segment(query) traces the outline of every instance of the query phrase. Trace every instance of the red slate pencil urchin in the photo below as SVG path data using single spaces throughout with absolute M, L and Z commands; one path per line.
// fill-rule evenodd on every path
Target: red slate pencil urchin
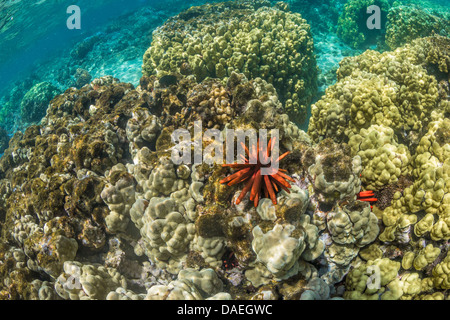
M 371 204 L 371 209 L 373 208 L 372 204 L 373 202 L 377 202 L 378 200 L 379 199 L 375 198 L 375 195 L 373 191 L 367 190 L 369 191 L 362 191 L 358 193 L 357 198 L 359 201 L 370 202 Z
M 245 185 L 242 191 L 236 201 L 236 205 L 240 203 L 246 194 L 250 191 L 250 201 L 254 201 L 254 206 L 257 207 L 263 191 L 265 197 L 271 199 L 273 204 L 277 204 L 276 193 L 281 189 L 285 190 L 289 194 L 291 186 L 288 181 L 295 182 L 295 180 L 285 174 L 286 170 L 282 169 L 277 169 L 271 168 L 272 172 L 267 175 L 261 175 L 261 167 L 270 167 L 270 163 L 268 163 L 268 159 L 275 145 L 275 136 L 269 140 L 267 148 L 267 153 L 263 153 L 263 148 L 258 141 L 256 149 L 253 145 L 251 154 L 246 146 L 242 143 L 241 143 L 248 157 L 249 158 L 244 157 L 244 163 L 224 164 L 223 167 L 228 167 L 238 169 L 238 171 L 221 180 L 220 183 L 226 183 L 230 186 L 246 181 Z M 279 166 L 279 162 L 289 154 L 289 151 L 282 155 L 275 161 Z M 260 153 L 265 155 L 266 158 L 262 162 L 269 164 L 264 165 L 262 164 L 259 157 Z M 251 164 L 247 158 L 257 159 L 256 164 Z

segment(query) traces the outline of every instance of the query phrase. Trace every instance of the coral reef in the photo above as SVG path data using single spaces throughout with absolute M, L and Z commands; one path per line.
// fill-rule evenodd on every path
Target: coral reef
M 58 89 L 50 83 L 46 82 L 42 82 L 35 85 L 25 94 L 21 102 L 20 107 L 20 112 L 22 120 L 26 122 L 38 122 L 45 115 L 48 105 L 50 101 L 55 95 L 59 93 Z
M 385 43 L 393 50 L 396 48 L 412 42 L 412 40 L 423 37 L 431 36 L 435 34 L 448 37 L 450 34 L 450 29 L 449 25 L 450 21 L 450 14 L 443 12 L 436 15 L 421 7 L 408 5 L 409 6 L 398 6 L 390 9 L 387 16 L 386 29 L 386 36 Z
M 411 157 L 409 151 L 406 146 L 399 144 L 395 141 L 394 130 L 390 128 L 380 125 L 373 125 L 366 129 L 362 128 L 359 134 L 352 135 L 349 142 L 353 154 L 360 156 L 363 169 L 361 176 L 362 183 L 370 190 L 375 190 L 385 185 L 397 182 L 400 177 L 410 174 L 409 163 Z
M 342 270 L 332 279 L 322 279 L 318 270 L 328 264 L 324 255 L 340 243 L 339 229 L 345 219 L 335 218 L 328 225 L 323 205 L 333 207 L 337 201 L 347 201 L 355 205 L 341 208 L 350 221 L 356 253 L 371 242 L 378 231 L 372 224 L 377 220 L 370 211 L 358 207 L 356 197 L 360 189 L 359 156 L 350 157 L 350 148 L 327 140 L 317 146 L 282 113 L 282 108 L 274 87 L 260 78 L 250 81 L 242 74 L 232 73 L 225 85 L 220 80 L 207 79 L 200 83 L 191 78 L 174 78 L 176 85 L 164 85 L 168 79 L 144 76 L 138 88 L 109 77 L 96 79 L 79 89 L 71 88 L 51 101 L 47 114 L 39 125 L 30 126 L 24 133 L 16 133 L 0 162 L 3 196 L 0 203 L 4 217 L 2 221 L 2 238 L 14 245 L 2 249 L 2 254 L 9 260 L 10 252 L 24 252 L 27 264 L 19 253 L 18 262 L 7 266 L 10 274 L 16 269 L 22 280 L 12 279 L 1 287 L 3 298 L 38 299 L 44 298 L 83 299 L 253 299 L 275 298 L 290 279 L 306 284 L 284 292 L 290 296 L 305 293 L 304 298 L 330 298 L 330 287 L 346 274 Z M 228 129 L 277 129 L 285 174 L 291 176 L 291 188 L 277 192 L 275 201 L 263 198 L 255 207 L 246 194 L 236 203 L 242 185 L 229 186 L 219 183 L 226 175 L 226 169 L 219 165 L 174 164 L 171 157 L 174 143 L 170 137 L 175 128 L 191 129 L 197 119 L 217 129 L 225 136 Z M 226 127 L 205 108 L 191 109 L 200 102 L 223 99 L 234 114 Z M 354 210 L 361 210 L 364 218 L 358 222 L 352 214 Z M 51 281 L 44 282 L 39 276 L 45 273 Z M 206 148 L 213 142 L 207 139 L 202 142 Z M 338 163 L 332 167 L 328 166 L 329 161 Z
M 280 112 L 280 103 L 272 86 L 260 79 L 250 82 L 242 75 L 232 74 L 227 85 L 208 80 L 201 85 L 189 79 L 179 79 L 179 86 L 161 87 L 161 79 L 143 77 L 139 89 L 110 77 L 97 79 L 79 89 L 72 88 L 50 101 L 47 114 L 39 125 L 30 126 L 25 132 L 16 132 L 0 162 L 2 181 L 2 238 L 18 247 L 2 248 L 2 255 L 9 259 L 7 252 L 21 250 L 26 254 L 26 263 L 11 265 L 4 277 L 9 279 L 15 269 L 22 278 L 7 280 L 1 289 L 3 298 L 60 297 L 66 299 L 129 299 L 152 298 L 155 288 L 147 293 L 147 289 L 156 286 L 176 286 L 203 276 L 215 283 L 214 275 L 222 269 L 222 258 L 227 248 L 225 232 L 231 237 L 251 228 L 246 224 L 239 226 L 238 217 L 224 230 L 211 230 L 210 219 L 218 219 L 219 225 L 227 220 L 214 207 L 211 197 L 218 195 L 210 190 L 218 186 L 223 172 L 219 166 L 215 170 L 183 164 L 177 166 L 170 160 L 171 134 L 175 126 L 188 128 L 195 120 L 212 121 L 221 128 L 220 118 L 212 118 L 201 109 L 192 111 L 189 117 L 180 117 L 196 101 L 216 99 L 216 88 L 220 88 L 221 94 L 236 116 L 234 126 L 244 128 L 254 126 L 281 129 L 281 145 L 292 146 L 299 139 L 308 139 Z M 208 289 L 208 284 L 200 285 L 198 289 L 188 282 L 186 290 L 205 292 L 196 298 L 226 298 L 228 294 Z M 141 261 L 149 259 L 155 275 L 169 273 L 167 281 L 142 278 L 140 271 L 148 267 Z M 188 265 L 214 267 L 201 275 L 184 276 L 180 273 Z M 127 289 L 124 279 L 143 282 L 140 293 Z M 264 106 L 273 110 L 271 120 L 257 124 L 253 117 L 265 115 Z M 219 203 L 228 202 L 231 190 L 222 194 Z M 41 272 L 53 280 L 43 283 L 38 276 Z M 250 246 L 246 248 L 241 242 L 242 255 L 249 254 Z M 233 101 L 236 92 L 249 91 Z M 82 262 L 77 260 L 80 255 L 84 257 Z M 171 285 L 177 274 L 179 279 Z
M 327 89 L 326 93 L 312 108 L 312 116 L 308 131 L 313 141 L 323 143 L 331 139 L 339 143 L 348 141 L 350 157 L 359 157 L 361 161 L 360 185 L 374 196 L 373 213 L 363 221 L 372 221 L 368 226 L 369 245 L 358 249 L 353 235 L 351 211 L 340 205 L 332 209 L 330 213 L 315 212 L 314 219 L 319 227 L 324 228 L 323 220 L 327 223 L 329 238 L 324 238 L 326 248 L 324 255 L 329 262 L 329 279 L 341 279 L 346 272 L 344 299 L 442 299 L 446 276 L 445 267 L 449 236 L 448 213 L 448 151 L 449 145 L 447 129 L 449 125 L 446 110 L 448 102 L 446 84 L 448 80 L 448 37 L 434 36 L 416 40 L 391 52 L 378 53 L 370 50 L 359 56 L 343 59 L 338 72 L 338 82 Z M 366 262 L 354 263 L 360 258 Z M 340 236 L 341 229 L 346 236 Z
M 439 241 L 450 239 L 448 219 L 450 198 L 447 184 L 449 180 L 449 172 L 450 168 L 447 155 L 450 145 L 448 134 L 444 133 L 445 128 L 450 122 L 445 118 L 430 123 L 428 132 L 421 139 L 415 155 L 412 160 L 414 183 L 401 192 L 396 192 L 391 206 L 383 210 L 383 222 L 387 227 L 379 239 L 386 241 L 391 241 L 398 238 L 403 241 L 400 230 L 405 229 L 413 229 L 416 236 L 421 237 L 428 235 L 432 240 Z M 432 143 L 436 152 L 429 147 Z M 425 214 L 416 215 L 423 210 Z
M 283 299 L 320 300 L 330 299 L 437 300 L 449 299 L 450 279 L 450 159 L 449 79 L 448 38 L 440 36 L 424 37 L 385 53 L 369 50 L 358 56 L 345 58 L 337 71 L 337 83 L 327 89 L 323 97 L 313 105 L 308 135 L 297 127 L 315 88 L 316 70 L 309 27 L 301 16 L 289 11 L 289 4 L 257 0 L 210 4 L 185 10 L 158 29 L 144 58 L 144 74 L 136 87 L 110 76 L 91 79 L 91 70 L 80 65 L 68 72 L 75 84 L 61 94 L 50 92 L 41 119 L 30 113 L 37 123 L 15 133 L 6 145 L 0 164 L 0 299 L 53 300 L 172 300 Z M 234 159 L 225 165 L 215 157 L 233 145 L 233 157 L 238 154 L 239 140 L 235 132 L 271 130 L 269 143 L 252 148 L 248 134 L 243 145 L 248 159 L 260 150 L 255 166 Z M 366 45 L 367 35 L 359 35 L 358 23 L 347 10 L 366 5 L 365 1 L 349 0 L 340 22 L 360 45 Z M 98 34 L 73 48 L 73 58 L 88 61 L 104 35 Z M 255 177 L 277 142 L 282 167 L 269 175 Z M 44 89 L 32 81 L 22 87 L 31 88 L 29 96 Z M 21 101 L 31 108 L 18 92 L 11 92 L 10 102 Z M 201 161 L 192 163 L 202 150 Z
M 1 286 L 1 297 L 5 299 L 92 299 L 131 300 L 154 299 L 338 299 L 418 299 L 445 298 L 444 290 L 448 289 L 445 242 L 449 239 L 447 221 L 448 150 L 448 119 L 436 110 L 430 115 L 431 121 L 412 154 L 403 149 L 392 129 L 384 125 L 374 124 L 351 135 L 348 144 L 326 138 L 316 144 L 293 124 L 284 113 L 273 86 L 260 78 L 250 81 L 242 74 L 233 73 L 224 85 L 221 80 L 207 79 L 200 83 L 190 77 L 162 78 L 144 76 L 138 88 L 109 77 L 97 79 L 79 89 L 72 88 L 53 99 L 42 122 L 14 136 L 0 161 L 3 196 L 0 203 L 3 212 L 2 235 L 11 245 L 1 247 L 2 274 L 6 281 Z M 171 157 L 175 141 L 170 137 L 177 127 L 192 130 L 196 119 L 208 124 L 202 129 L 214 128 L 225 137 L 228 129 L 278 129 L 280 152 L 285 154 L 282 167 L 292 179 L 290 188 L 276 193 L 276 201 L 263 197 L 255 207 L 248 194 L 236 201 L 245 186 L 220 184 L 228 170 L 218 164 L 175 164 Z M 358 200 L 361 187 L 378 181 L 364 170 L 379 170 L 374 154 L 396 149 L 383 162 L 392 176 L 383 183 L 396 191 L 405 173 L 414 178 L 411 183 L 404 183 L 403 193 L 397 191 L 383 209 Z M 210 99 L 225 101 L 234 115 L 226 126 L 204 109 L 190 108 Z M 367 286 L 368 281 L 374 277 L 373 270 L 380 270 L 380 287 Z M 392 154 L 404 157 L 408 167 L 403 168 Z M 206 147 L 219 143 L 206 139 L 202 143 Z M 389 160 L 398 170 L 389 171 Z M 38 274 L 47 274 L 46 281 Z
M 272 8 L 266 0 L 257 1 L 241 1 L 212 4 L 191 8 L 170 19 L 154 33 L 152 43 L 144 56 L 143 71 L 144 75 L 156 74 L 160 77 L 173 72 L 195 76 L 198 82 L 209 77 L 226 79 L 234 72 L 244 73 L 248 79 L 260 77 L 275 86 L 286 111 L 294 122 L 301 123 L 305 120 L 307 107 L 315 93 L 317 73 L 316 61 L 313 52 L 313 43 L 309 26 L 300 14 L 283 11 L 278 5 Z
M 9 143 L 9 139 L 7 131 L 2 127 L 0 125 L 0 154 L 7 148 Z
M 416 145 L 424 127 L 432 120 L 431 115 L 432 111 L 443 109 L 445 105 L 438 102 L 443 99 L 439 96 L 438 81 L 447 74 L 445 52 L 448 52 L 449 39 L 441 37 L 429 37 L 416 40 L 412 43 L 391 52 L 380 53 L 369 50 L 363 54 L 355 57 L 344 58 L 337 72 L 338 76 L 338 82 L 327 89 L 326 94 L 316 103 L 312 107 L 312 115 L 309 126 L 308 132 L 315 142 L 327 137 L 344 142 L 354 134 L 359 134 L 362 128 L 367 129 L 372 125 L 383 125 L 392 129 L 399 140 L 403 142 L 408 148 Z
M 338 20 L 337 35 L 343 39 L 347 44 L 354 48 L 368 48 L 368 46 L 377 42 L 377 38 L 383 35 L 385 29 L 384 24 L 379 30 L 378 28 L 370 29 L 367 26 L 367 21 L 371 15 L 367 13 L 367 7 L 374 5 L 378 6 L 380 9 L 381 19 L 380 23 L 385 23 L 388 10 L 391 6 L 387 0 L 378 0 L 374 1 L 368 0 L 348 0 L 345 4 L 344 8 Z

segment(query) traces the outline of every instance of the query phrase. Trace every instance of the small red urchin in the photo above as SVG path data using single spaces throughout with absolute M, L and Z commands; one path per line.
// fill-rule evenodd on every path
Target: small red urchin
M 263 152 L 263 148 L 260 144 L 258 138 L 257 149 L 253 146 L 251 155 L 246 146 L 242 143 L 241 143 L 248 157 L 257 160 L 255 164 L 251 164 L 248 159 L 244 157 L 244 163 L 224 164 L 221 166 L 239 169 L 238 171 L 221 180 L 220 184 L 228 183 L 228 187 L 247 180 L 247 181 L 242 191 L 236 201 L 236 205 L 240 203 L 246 194 L 250 191 L 250 201 L 253 201 L 256 208 L 261 197 L 261 190 L 263 191 L 266 198 L 271 198 L 273 205 L 277 204 L 277 201 L 275 192 L 278 192 L 280 188 L 290 193 L 289 189 L 291 186 L 286 180 L 293 182 L 295 182 L 295 180 L 285 174 L 286 170 L 282 169 L 276 169 L 272 168 L 272 172 L 267 175 L 261 175 L 261 167 L 269 167 L 271 163 L 264 165 L 262 164 L 259 157 L 260 153 L 266 156 L 263 162 L 267 163 L 271 153 L 275 145 L 275 136 L 269 140 L 267 148 L 267 153 Z M 282 155 L 275 161 L 277 164 L 290 153 L 288 151 Z M 261 183 L 263 179 L 265 183 Z

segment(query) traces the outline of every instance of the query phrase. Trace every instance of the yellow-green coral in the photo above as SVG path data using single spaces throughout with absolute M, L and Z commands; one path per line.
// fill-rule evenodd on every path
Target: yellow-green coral
M 375 42 L 377 36 L 381 35 L 381 30 L 375 29 L 369 29 L 367 26 L 367 21 L 373 13 L 368 14 L 367 11 L 368 7 L 375 5 L 379 7 L 381 16 L 379 18 L 384 25 L 385 18 L 390 5 L 387 0 L 348 0 L 345 4 L 344 9 L 338 20 L 337 34 L 347 43 L 354 48 L 366 46 Z M 383 25 L 381 29 L 385 29 Z
M 369 190 L 375 190 L 385 185 L 396 182 L 400 176 L 409 174 L 409 167 L 410 153 L 406 146 L 397 143 L 395 138 L 393 129 L 383 126 L 377 125 L 373 125 L 367 129 L 361 129 L 360 133 L 351 136 L 349 143 L 352 149 L 352 153 L 361 157 L 363 169 L 361 176 L 361 180 Z
M 419 252 L 416 256 L 413 261 L 413 265 L 416 270 L 421 270 L 431 263 L 434 262 L 441 252 L 441 250 L 437 247 L 433 247 L 432 243 L 427 245 L 427 246 L 420 251 Z
M 412 268 L 415 256 L 415 253 L 412 251 L 408 251 L 410 252 L 406 252 L 403 257 L 402 260 L 401 265 L 402 263 L 402 267 L 404 270 L 408 270 Z
M 428 125 L 428 132 L 422 137 L 416 150 L 416 154 L 413 159 L 414 168 L 413 172 L 416 177 L 420 177 L 421 175 L 426 169 L 436 167 L 442 167 L 445 163 L 450 165 L 450 134 L 448 128 L 450 128 L 450 119 L 441 117 L 443 116 L 435 112 L 435 115 L 437 119 Z
M 391 290 L 395 289 L 394 284 L 390 284 L 396 279 L 397 274 L 400 269 L 400 263 L 383 257 L 382 259 L 370 260 L 351 270 L 348 274 L 345 282 L 347 291 L 343 294 L 345 299 L 358 300 L 378 300 L 385 291 L 387 286 L 391 285 Z M 386 299 L 395 297 L 390 293 L 384 297 Z M 399 296 L 396 293 L 395 296 Z
M 450 289 L 450 255 L 448 254 L 447 253 L 447 257 L 433 269 L 432 273 L 433 279 L 433 283 L 436 288 L 441 289 L 447 290 Z
M 378 244 L 374 243 L 360 250 L 359 255 L 362 259 L 367 261 L 370 260 L 375 260 L 382 257 L 383 253 L 383 252 Z
M 315 57 L 313 53 L 313 43 L 309 26 L 300 14 L 282 11 L 276 8 L 271 8 L 263 1 L 257 6 L 247 0 L 206 5 L 192 8 L 171 19 L 154 33 L 151 46 L 144 55 L 143 68 L 144 75 L 156 74 L 160 76 L 173 72 L 184 74 L 193 74 L 199 82 L 207 77 L 228 78 L 234 71 L 244 73 L 249 80 L 261 77 L 274 85 L 285 105 L 285 109 L 293 121 L 300 123 L 304 121 L 306 116 L 306 108 L 315 93 L 317 72 Z
M 445 41 L 432 42 L 434 38 L 417 39 L 412 43 L 391 52 L 380 53 L 369 50 L 361 55 L 354 57 L 348 57 L 343 59 L 337 72 L 338 82 L 326 90 L 326 94 L 316 103 L 311 106 L 311 117 L 308 132 L 315 142 L 328 137 L 340 141 L 348 139 L 352 134 L 357 134 L 364 128 L 368 128 L 372 125 L 383 125 L 394 130 L 397 136 L 401 136 L 408 141 L 416 142 L 416 137 L 427 123 L 433 120 L 431 115 L 432 111 L 442 107 L 436 105 L 438 101 L 438 88 L 436 78 L 429 74 L 426 68 L 427 64 L 427 53 L 433 48 L 447 46 Z
M 414 232 L 416 236 L 421 237 L 427 233 L 430 232 L 435 222 L 433 214 L 429 213 L 428 213 L 417 223 L 414 226 Z
M 414 231 L 417 236 L 423 236 L 428 234 L 431 239 L 437 241 L 450 239 L 450 165 L 449 161 L 450 149 L 450 141 L 448 133 L 448 128 L 449 120 L 445 118 L 441 118 L 429 124 L 429 130 L 420 141 L 412 161 L 413 173 L 415 180 L 414 184 L 403 191 L 403 195 L 396 194 L 392 202 L 392 206 L 387 208 L 383 214 L 383 221 L 387 227 L 381 239 L 392 239 L 393 233 L 393 228 L 406 227 L 412 223 L 417 223 L 414 227 Z M 418 221 L 412 213 L 418 212 L 422 209 L 427 214 Z M 405 224 L 404 221 L 409 221 L 409 224 Z M 389 232 L 391 236 L 387 236 Z
M 441 292 L 436 292 L 432 294 L 427 294 L 422 296 L 421 299 L 422 300 L 444 300 L 445 297 L 443 293 Z
M 387 291 L 381 295 L 381 300 L 396 300 L 400 299 L 405 300 L 409 300 L 413 297 L 421 292 L 422 287 L 422 283 L 420 277 L 418 273 L 408 273 L 403 275 L 400 280 L 399 278 L 395 279 L 386 286 Z

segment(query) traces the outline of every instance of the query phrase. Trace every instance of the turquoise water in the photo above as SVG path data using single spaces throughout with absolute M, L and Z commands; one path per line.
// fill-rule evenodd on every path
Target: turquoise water
M 450 4 L 443 0 L 290 0 L 283 2 L 264 0 L 211 1 L 205 0 L 77 0 L 0 0 L 0 300 L 7 299 L 219 299 L 292 300 L 367 299 L 450 299 L 450 133 Z M 211 165 L 203 148 L 217 147 L 230 129 L 260 130 L 276 129 L 268 143 L 283 155 L 276 162 L 282 170 L 262 175 L 263 146 L 255 163 Z M 202 163 L 174 163 L 174 154 L 200 151 Z M 189 139 L 200 122 L 204 140 Z M 188 136 L 186 141 L 173 136 L 179 129 Z M 75 3 L 81 15 L 66 10 Z M 71 22 L 80 22 L 80 29 L 68 28 Z M 241 156 L 250 158 L 256 149 L 251 149 Z

